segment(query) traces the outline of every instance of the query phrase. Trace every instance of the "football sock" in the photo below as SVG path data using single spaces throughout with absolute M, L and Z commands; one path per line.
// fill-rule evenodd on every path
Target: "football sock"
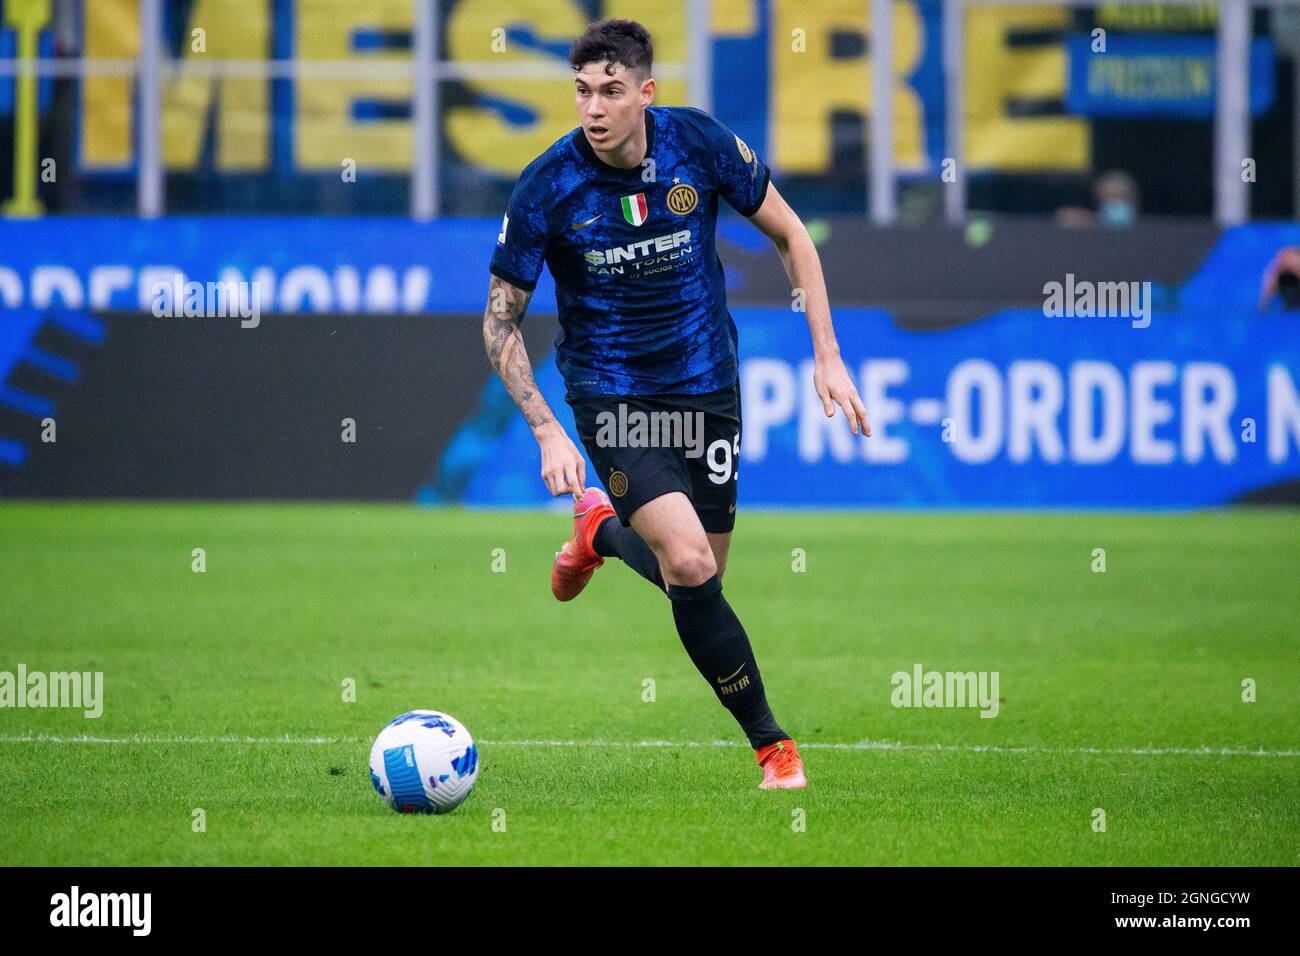
M 720 578 L 716 575 L 698 586 L 669 585 L 667 589 L 680 638 L 690 658 L 722 703 L 742 727 L 754 750 L 789 737 L 778 725 L 766 701 L 760 675 L 747 634 L 734 612 L 723 596 Z
M 593 540 L 593 546 L 597 554 L 603 557 L 618 557 L 631 568 L 661 589 L 666 587 L 660 571 L 658 560 L 651 549 L 633 528 L 623 525 L 617 516 L 611 516 L 599 526 Z

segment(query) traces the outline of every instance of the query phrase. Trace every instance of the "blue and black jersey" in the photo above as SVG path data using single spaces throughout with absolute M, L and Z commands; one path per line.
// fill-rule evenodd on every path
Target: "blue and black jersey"
M 556 343 L 558 365 L 570 395 L 632 395 L 703 394 L 732 385 L 737 375 L 736 328 L 726 306 L 723 270 L 714 247 L 719 196 L 746 217 L 758 212 L 766 193 L 770 172 L 752 148 L 711 116 L 695 108 L 651 106 L 645 112 L 647 155 L 640 167 L 625 170 L 609 166 L 596 156 L 580 127 L 566 134 L 524 169 L 510 199 L 490 267 L 492 274 L 520 288 L 533 290 L 545 261 L 555 281 L 561 331 Z

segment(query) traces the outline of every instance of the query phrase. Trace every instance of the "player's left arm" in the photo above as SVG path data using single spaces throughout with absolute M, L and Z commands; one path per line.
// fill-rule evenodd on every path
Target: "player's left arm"
M 815 361 L 814 384 L 828 418 L 834 415 L 834 402 L 841 406 L 853 432 L 869 437 L 871 432 L 865 409 L 858 392 L 843 362 L 833 327 L 826 287 L 818 253 L 804 224 L 779 193 L 774 184 L 769 182 L 762 203 L 750 219 L 775 245 L 794 289 L 802 292 L 806 317 L 813 341 Z

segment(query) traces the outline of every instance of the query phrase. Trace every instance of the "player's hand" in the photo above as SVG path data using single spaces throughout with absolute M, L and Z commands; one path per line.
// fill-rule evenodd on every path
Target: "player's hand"
M 554 496 L 570 493 L 580 497 L 585 486 L 585 460 L 564 430 L 556 421 L 543 423 L 533 430 L 541 451 L 541 474 L 549 492 Z
M 853 432 L 870 438 L 871 431 L 866 412 L 857 390 L 841 358 L 836 354 L 833 358 L 818 358 L 815 363 L 814 386 L 823 403 L 825 414 L 829 418 L 834 416 L 834 404 L 840 404 Z

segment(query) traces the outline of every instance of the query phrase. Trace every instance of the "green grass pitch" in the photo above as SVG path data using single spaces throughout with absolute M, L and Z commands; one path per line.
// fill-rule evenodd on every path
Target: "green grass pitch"
M 805 792 L 761 793 L 751 751 L 681 650 L 664 597 L 613 560 L 575 603 L 561 606 L 548 594 L 549 565 L 569 526 L 561 513 L 444 511 L 372 505 L 6 504 L 0 507 L 0 671 L 103 671 L 105 705 L 99 720 L 65 709 L 0 709 L 0 864 L 1065 864 L 1296 865 L 1300 860 L 1300 513 L 1225 510 L 1195 514 L 741 513 L 725 590 L 750 633 L 776 715 L 804 748 L 811 785 Z M 406 817 L 390 812 L 372 790 L 365 762 L 373 736 L 392 716 L 422 706 L 450 712 L 480 740 L 481 776 L 468 801 L 448 817 Z M 998 671 L 1001 703 L 993 720 L 970 709 L 893 708 L 890 675 L 920 662 L 927 670 Z M 206 572 L 191 570 L 193 548 L 205 549 Z M 1242 702 L 1243 679 L 1256 681 L 1257 701 Z M 806 551 L 806 572 L 791 570 L 795 548 Z M 1106 572 L 1092 571 L 1096 549 L 1105 548 Z M 356 702 L 342 700 L 347 678 L 356 681 Z M 193 810 L 203 809 L 207 829 L 195 833 Z

